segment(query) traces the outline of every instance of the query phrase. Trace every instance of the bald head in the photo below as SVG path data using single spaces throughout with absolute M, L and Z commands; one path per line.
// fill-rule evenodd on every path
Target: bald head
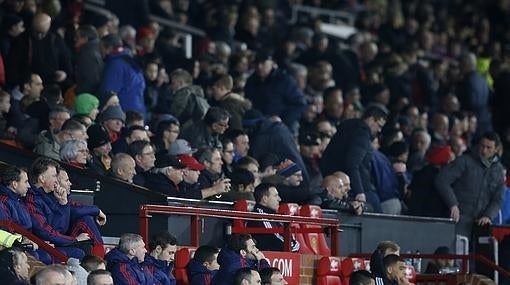
M 47 34 L 51 26 L 51 17 L 48 15 L 44 13 L 39 13 L 34 16 L 32 23 L 32 26 L 33 30 L 36 35 L 41 35 L 43 36 Z
M 347 192 L 349 191 L 350 187 L 346 187 L 340 175 L 337 174 L 338 172 L 331 175 L 327 176 L 323 179 L 322 186 L 330 195 L 336 198 L 341 199 L 346 196 Z M 344 176 L 348 178 L 349 177 L 344 174 Z

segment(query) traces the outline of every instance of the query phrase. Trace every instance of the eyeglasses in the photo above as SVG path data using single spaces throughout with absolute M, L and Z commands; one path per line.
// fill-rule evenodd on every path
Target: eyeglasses
M 149 155 L 147 156 L 155 155 L 155 152 L 153 151 L 151 152 L 143 153 L 140 155 Z

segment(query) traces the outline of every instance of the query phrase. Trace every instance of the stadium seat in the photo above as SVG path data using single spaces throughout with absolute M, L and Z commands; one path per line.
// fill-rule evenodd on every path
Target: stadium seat
M 295 216 L 295 215 L 299 215 L 299 205 L 295 203 L 281 203 L 279 207 L 278 213 L 281 214 Z M 302 254 L 315 254 L 307 245 L 302 233 L 295 233 L 294 237 L 300 244 L 300 248 L 298 252 Z M 301 225 L 297 224 L 290 225 L 294 228 L 299 229 Z
M 186 268 L 187 265 L 190 260 L 190 250 L 187 248 L 180 248 L 175 254 L 175 258 L 174 275 L 176 279 L 177 284 L 185 285 L 189 285 L 189 281 Z
M 342 260 L 341 265 L 341 274 L 342 284 L 344 285 L 348 285 L 349 283 L 350 275 L 355 271 L 362 270 L 366 269 L 367 260 L 365 260 L 361 258 L 346 258 Z M 369 265 L 369 260 L 368 263 Z
M 326 240 L 324 233 L 306 233 L 302 235 L 307 245 L 315 254 L 319 255 L 330 256 L 331 252 Z M 322 218 L 322 210 L 319 206 L 313 205 L 303 205 L 300 210 L 300 215 L 308 217 Z M 303 228 L 315 228 L 320 229 L 321 227 L 317 225 L 303 225 Z
M 234 204 L 234 210 L 237 211 L 242 211 L 246 212 L 248 211 L 252 211 L 255 205 L 255 202 L 250 200 L 237 200 Z M 234 219 L 233 222 L 233 226 L 236 227 L 246 227 L 246 221 L 244 220 L 238 219 Z
M 316 276 L 317 285 L 343 285 L 340 277 L 341 271 L 341 263 L 339 257 L 322 257 L 319 261 L 317 265 Z

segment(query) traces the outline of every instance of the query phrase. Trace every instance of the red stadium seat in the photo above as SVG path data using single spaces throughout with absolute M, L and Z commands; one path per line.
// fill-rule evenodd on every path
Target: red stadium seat
M 302 235 L 303 236 L 307 245 L 315 254 L 320 255 L 330 256 L 331 252 L 326 240 L 324 233 L 307 233 Z M 322 210 L 319 206 L 313 205 L 303 205 L 300 210 L 300 215 L 302 216 L 311 217 L 322 218 Z M 322 227 L 315 225 L 303 225 L 303 228 L 316 228 L 320 229 Z
M 346 258 L 342 260 L 341 265 L 341 274 L 342 284 L 344 285 L 348 285 L 349 283 L 350 275 L 355 271 L 361 270 L 365 270 L 366 268 L 367 260 L 365 260 L 361 258 Z M 369 260 L 368 263 L 369 265 Z
M 177 284 L 185 285 L 189 285 L 189 281 L 186 268 L 187 265 L 190 260 L 190 250 L 187 248 L 180 248 L 175 254 L 175 258 L 174 275 L 176 279 Z
M 343 285 L 340 277 L 341 271 L 341 263 L 339 257 L 322 257 L 319 261 L 317 265 L 316 276 L 317 285 Z
M 254 201 L 248 200 L 237 200 L 234 204 L 234 210 L 237 211 L 245 211 L 243 212 L 251 211 L 253 210 L 255 203 Z M 233 226 L 236 227 L 246 227 L 246 221 L 238 219 L 234 219 L 233 222 Z
M 278 213 L 281 214 L 295 216 L 295 215 L 299 215 L 299 205 L 295 203 L 281 203 L 279 207 Z M 302 254 L 315 254 L 307 245 L 303 235 L 302 233 L 295 233 L 294 237 L 300 244 L 300 248 L 298 252 Z M 300 228 L 299 224 L 292 224 L 291 226 L 298 229 Z

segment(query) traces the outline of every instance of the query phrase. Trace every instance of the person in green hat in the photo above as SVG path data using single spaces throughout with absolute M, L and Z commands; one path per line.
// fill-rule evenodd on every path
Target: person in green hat
M 93 121 L 95 120 L 99 112 L 99 99 L 95 96 L 91 94 L 87 93 L 82 93 L 77 96 L 75 101 L 75 105 L 74 107 L 77 114 L 88 116 Z

